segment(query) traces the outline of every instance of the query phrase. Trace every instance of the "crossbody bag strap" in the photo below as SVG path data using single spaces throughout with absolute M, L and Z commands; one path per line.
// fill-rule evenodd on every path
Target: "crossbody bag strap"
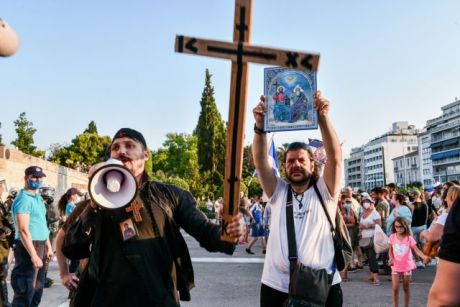
M 327 209 L 324 203 L 324 201 L 316 184 L 316 182 L 314 182 L 313 185 L 315 191 L 319 199 L 323 209 L 329 222 L 331 230 L 332 235 L 334 240 L 336 240 L 336 232 L 333 224 Z
M 292 192 L 291 185 L 288 185 L 287 197 L 286 206 L 286 225 L 287 229 L 288 249 L 288 256 L 290 264 L 290 276 L 291 276 L 297 264 L 297 250 L 295 234 L 293 214 L 293 209 Z

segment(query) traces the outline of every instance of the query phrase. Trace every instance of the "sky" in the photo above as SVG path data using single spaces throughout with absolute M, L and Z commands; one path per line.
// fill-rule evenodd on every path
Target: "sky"
M 100 134 L 112 136 L 120 127 L 131 127 L 143 133 L 150 148 L 156 151 L 166 139 L 167 133 L 192 133 L 197 124 L 206 67 L 211 71 L 217 106 L 224 119 L 228 117 L 231 65 L 229 60 L 174 53 L 175 34 L 227 41 L 231 41 L 233 33 L 234 0 L 182 0 L 160 1 L 147 0 L 125 1 L 118 0 L 80 1 L 25 0 L 21 1 L 1 1 L 0 15 L 19 35 L 22 44 L 16 54 L 8 58 L 0 58 L 0 118 L 3 143 L 8 144 L 16 138 L 13 123 L 23 111 L 37 130 L 34 138 L 36 147 L 47 150 L 54 143 L 67 144 L 94 119 Z M 252 44 L 289 50 L 312 51 L 321 55 L 317 78 L 318 88 L 331 102 L 330 116 L 343 147 L 343 157 L 349 156 L 351 148 L 359 146 L 390 130 L 394 121 L 406 121 L 422 129 L 427 121 L 442 114 L 441 107 L 460 97 L 460 2 L 455 0 L 437 1 L 362 1 L 259 0 L 253 2 Z M 254 120 L 251 112 L 263 91 L 263 65 L 251 63 L 249 71 L 245 145 L 252 142 Z M 274 134 L 275 143 L 280 147 L 282 143 L 321 137 L 318 130 L 279 132 Z

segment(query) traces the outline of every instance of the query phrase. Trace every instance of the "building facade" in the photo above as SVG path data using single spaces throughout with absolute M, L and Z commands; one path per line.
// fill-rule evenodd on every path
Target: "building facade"
M 418 151 L 414 151 L 402 156 L 396 157 L 392 159 L 393 161 L 394 176 L 396 185 L 400 187 L 407 187 L 408 185 L 412 185 L 416 183 L 421 183 L 422 185 L 420 160 Z
M 418 152 L 420 165 L 420 179 L 424 187 L 434 186 L 435 182 L 433 175 L 433 169 L 431 157 L 431 135 L 426 129 L 418 135 L 418 144 L 419 148 Z
M 357 148 L 352 148 L 350 158 L 344 160 L 345 170 L 345 177 L 346 185 L 355 188 L 359 189 L 363 187 L 364 173 L 363 163 L 364 147 L 359 147 Z
M 393 162 L 393 158 L 405 155 L 418 149 L 417 142 L 417 134 L 420 132 L 413 126 L 404 121 L 393 123 L 392 128 L 390 131 L 370 141 L 359 148 L 353 148 L 350 158 L 345 160 L 345 185 L 355 187 L 365 190 L 370 190 L 375 187 L 382 186 L 395 181 Z M 358 167 L 357 163 L 349 164 L 360 160 L 358 158 L 360 149 L 362 147 L 361 170 L 361 176 L 362 180 L 358 181 L 353 181 L 353 174 L 357 177 Z
M 460 100 L 456 99 L 454 102 L 442 107 L 443 114 L 439 117 L 427 121 L 427 125 L 426 128 L 431 137 L 431 151 L 432 169 L 433 177 L 436 182 L 445 182 L 453 180 L 460 180 Z

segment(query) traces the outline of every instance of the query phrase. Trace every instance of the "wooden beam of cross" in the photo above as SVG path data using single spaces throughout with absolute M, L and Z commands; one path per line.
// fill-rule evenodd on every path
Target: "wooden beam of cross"
M 239 196 L 242 171 L 244 128 L 244 122 L 246 110 L 247 83 L 248 75 L 247 64 L 251 62 L 280 66 L 302 70 L 318 71 L 319 54 L 254 46 L 249 44 L 251 35 L 252 17 L 252 0 L 236 0 L 233 38 L 233 42 L 226 42 L 179 35 L 176 36 L 175 47 L 175 52 L 230 59 L 232 60 L 229 114 L 227 130 L 227 139 L 224 193 L 223 230 L 233 217 L 238 213 L 240 196 Z M 232 238 L 223 234 L 222 239 L 232 242 Z

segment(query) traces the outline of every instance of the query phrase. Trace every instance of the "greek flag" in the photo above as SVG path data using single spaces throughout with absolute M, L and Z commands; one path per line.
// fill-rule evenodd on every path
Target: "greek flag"
M 321 140 L 315 139 L 310 139 L 309 137 L 308 141 L 309 139 L 308 145 L 315 148 L 318 148 L 323 146 L 323 142 Z
M 273 138 L 272 137 L 271 142 L 268 152 L 269 159 L 269 163 L 272 168 L 275 175 L 275 176 L 280 177 L 279 165 L 278 160 L 277 153 Z M 257 178 L 258 174 L 256 170 L 255 170 L 254 169 L 253 177 L 256 176 Z

